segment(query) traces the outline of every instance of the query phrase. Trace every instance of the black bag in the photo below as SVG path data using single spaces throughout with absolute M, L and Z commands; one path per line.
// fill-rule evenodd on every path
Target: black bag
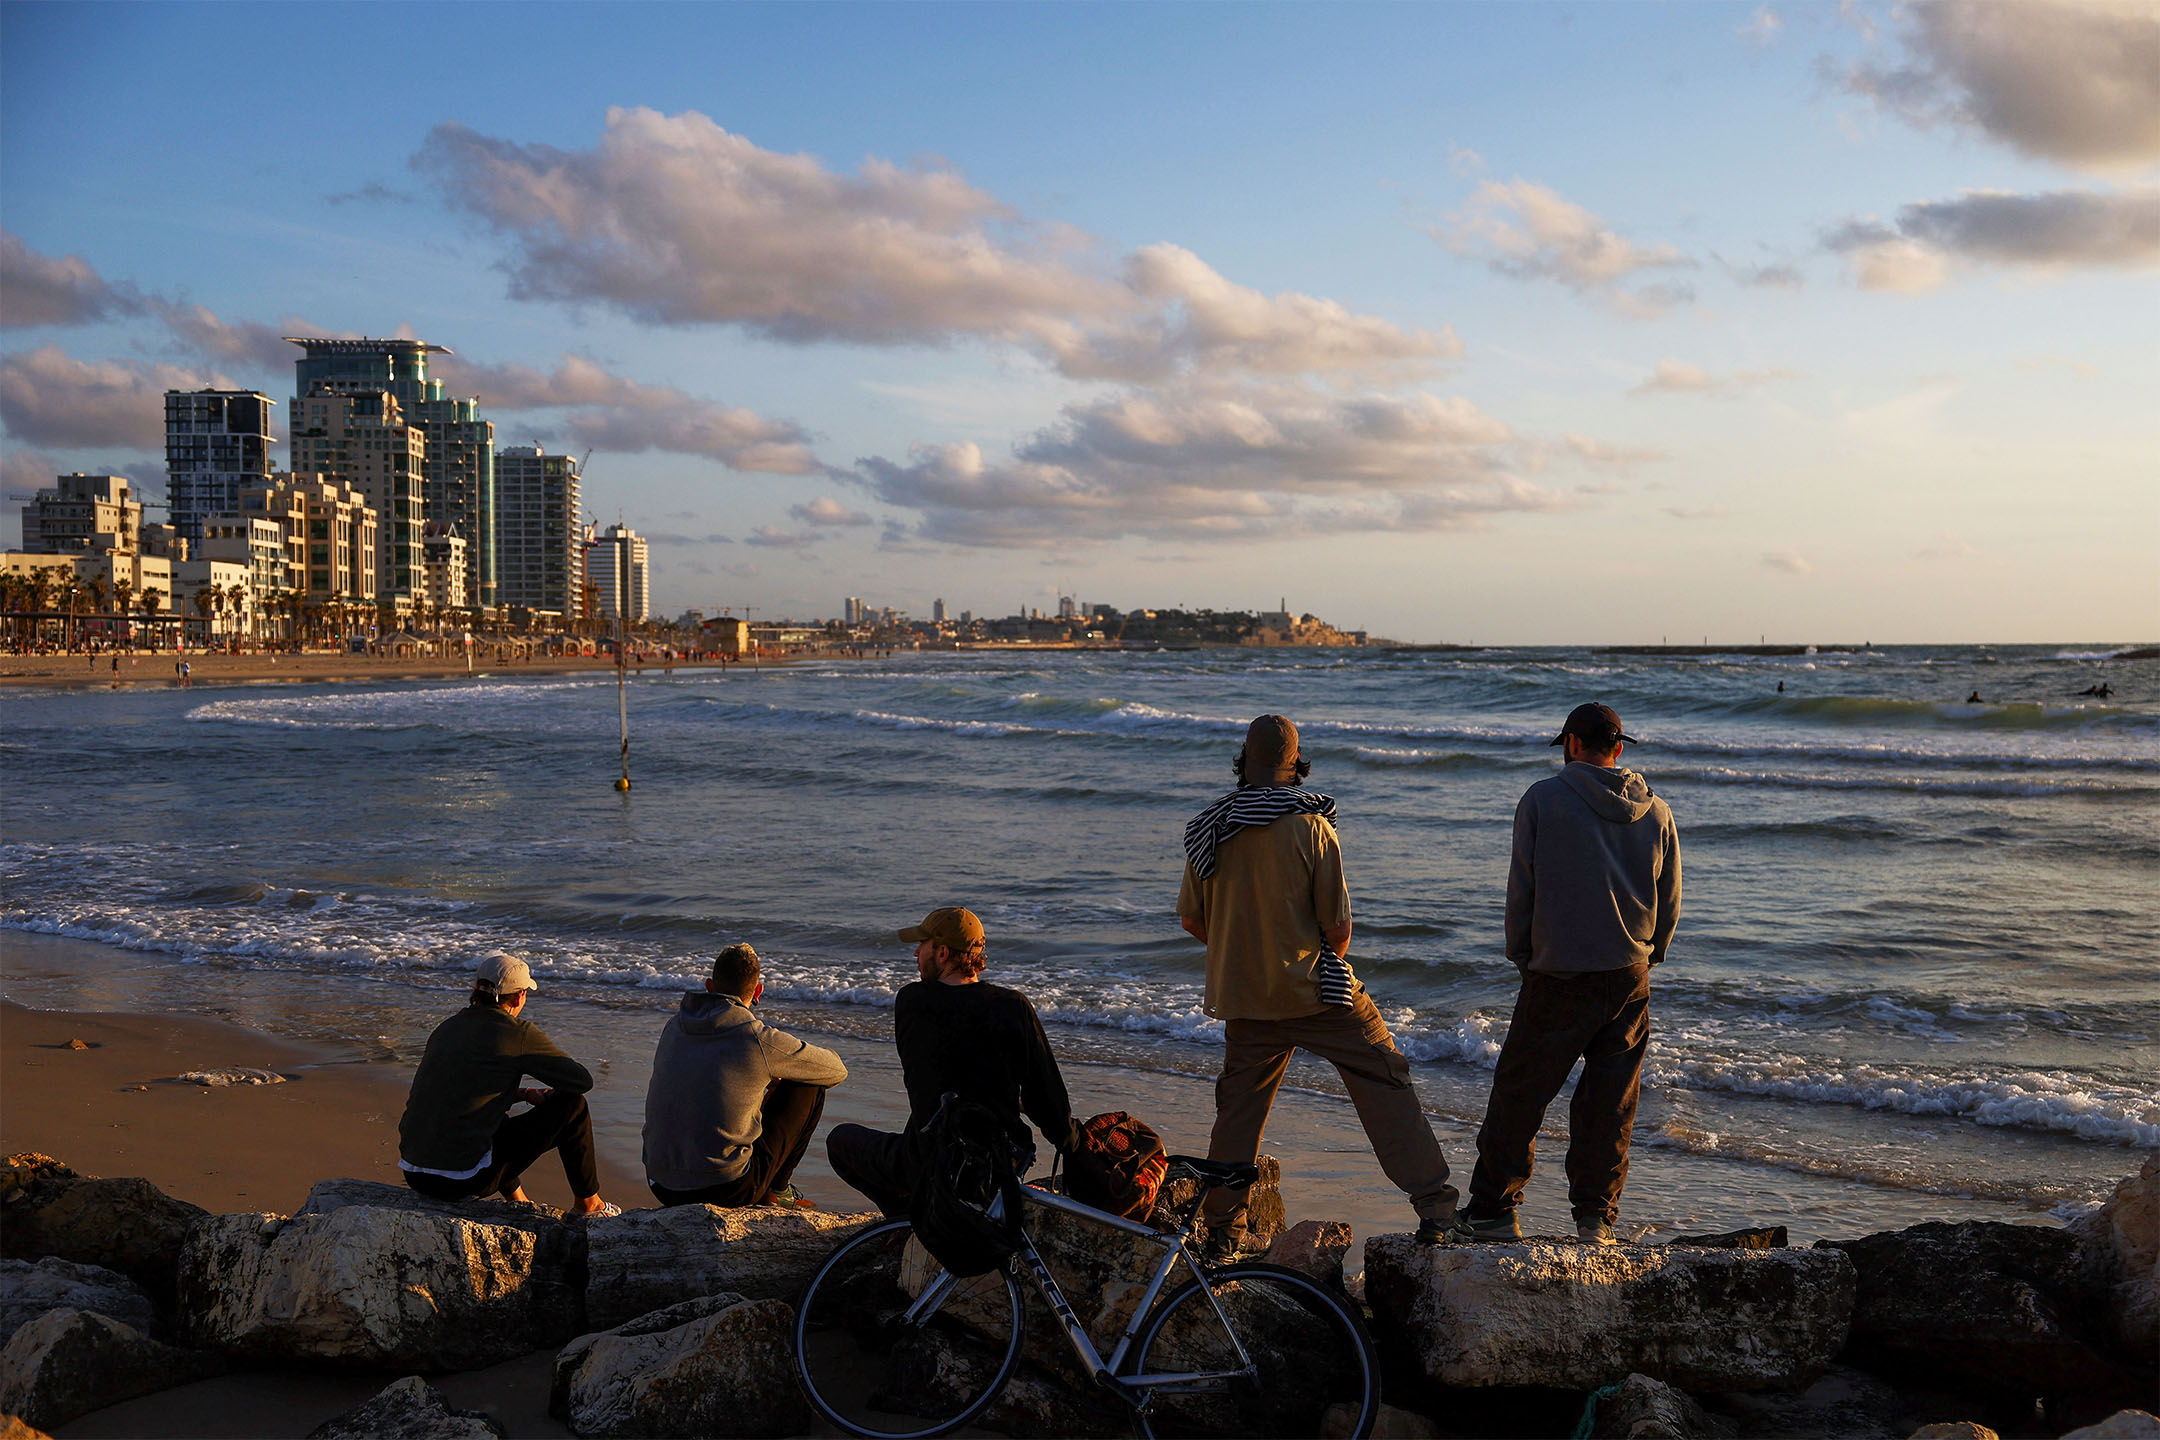
M 910 1216 L 916 1238 L 953 1276 L 969 1277 L 995 1270 L 1017 1249 L 1021 1200 L 1014 1156 L 1015 1142 L 1010 1127 L 993 1112 L 978 1103 L 949 1099 L 919 1134 L 924 1169 L 911 1197 Z M 991 1216 L 990 1205 L 1002 1195 L 1002 1215 Z
M 1167 1168 L 1167 1154 L 1157 1131 L 1124 1112 L 1107 1112 L 1082 1122 L 1080 1143 L 1067 1160 L 1066 1193 L 1077 1202 L 1132 1220 L 1144 1221 L 1152 1211 Z

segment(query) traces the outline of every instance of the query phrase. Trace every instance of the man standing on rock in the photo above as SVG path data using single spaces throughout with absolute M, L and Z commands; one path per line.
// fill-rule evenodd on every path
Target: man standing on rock
M 1062 1077 L 1037 1014 L 1024 993 L 981 981 L 986 962 L 986 934 L 977 916 L 963 907 L 934 909 L 920 924 L 899 931 L 900 940 L 914 942 L 918 980 L 897 992 L 894 1012 L 895 1038 L 911 1113 L 902 1133 L 879 1132 L 857 1124 L 838 1124 L 828 1135 L 828 1158 L 839 1177 L 873 1201 L 887 1215 L 906 1215 L 925 1160 L 919 1133 L 937 1112 L 946 1093 L 983 1105 L 1008 1123 L 1018 1139 L 1026 1135 L 1019 1117 L 1024 1110 L 1058 1152 L 1070 1154 L 1080 1139 Z
M 1252 722 L 1233 767 L 1239 786 L 1198 814 L 1184 830 L 1187 863 L 1178 904 L 1182 927 L 1206 945 L 1205 1013 L 1225 1022 L 1225 1050 L 1209 1159 L 1247 1163 L 1255 1161 L 1273 1099 L 1296 1048 L 1335 1065 L 1386 1176 L 1407 1194 L 1420 1219 L 1416 1238 L 1430 1245 L 1464 1237 L 1448 1166 L 1414 1089 L 1408 1060 L 1397 1049 L 1377 1008 L 1346 962 L 1353 921 L 1330 797 L 1299 788 L 1311 765 L 1300 756 L 1297 727 L 1285 717 L 1265 714 Z M 1245 1193 L 1225 1187 L 1210 1190 L 1203 1205 L 1207 1255 L 1217 1262 L 1236 1256 L 1246 1237 Z
M 806 1204 L 790 1181 L 822 1116 L 826 1089 L 845 1081 L 847 1070 L 837 1054 L 765 1025 L 752 1011 L 764 993 L 759 957 L 749 944 L 735 944 L 720 952 L 702 990 L 686 993 L 659 1040 L 644 1110 L 643 1153 L 649 1188 L 662 1205 L 705 1204 L 733 1207 L 761 1204 Z
M 467 1006 L 431 1032 L 400 1122 L 400 1168 L 410 1189 L 438 1199 L 457 1200 L 498 1195 L 515 1202 L 529 1202 L 520 1184 L 523 1171 L 549 1150 L 557 1150 L 573 1195 L 572 1214 L 619 1215 L 621 1209 L 601 1200 L 590 1116 L 584 1096 L 594 1083 L 589 1071 L 558 1048 L 538 1027 L 520 1017 L 528 996 L 537 991 L 525 961 L 500 954 L 480 964 Z M 526 1076 L 544 1081 L 551 1089 L 519 1088 Z M 522 1099 L 533 1108 L 513 1118 L 507 1112 Z
M 1681 902 L 1681 856 L 1673 815 L 1639 775 L 1618 765 L 1628 738 L 1612 708 L 1594 703 L 1575 707 L 1552 744 L 1564 747 L 1564 769 L 1528 788 L 1516 811 L 1505 910 L 1505 947 L 1523 977 L 1481 1128 L 1467 1220 L 1477 1239 L 1520 1239 L 1517 1208 L 1533 1167 L 1536 1130 L 1578 1058 L 1585 1063 L 1570 1106 L 1569 1195 L 1579 1237 L 1587 1243 L 1611 1244 L 1649 1034 L 1649 970 L 1664 960 L 1675 931 Z

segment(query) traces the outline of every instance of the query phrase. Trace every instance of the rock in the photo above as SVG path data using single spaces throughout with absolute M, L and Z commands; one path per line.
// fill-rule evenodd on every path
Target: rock
M 581 1336 L 557 1356 L 554 1384 L 555 1412 L 580 1436 L 733 1437 L 797 1435 L 809 1427 L 812 1412 L 797 1387 L 792 1347 L 793 1309 L 779 1300 L 722 1295 L 686 1302 L 601 1333 Z
M 565 1212 L 537 1202 L 513 1202 L 495 1198 L 451 1201 L 425 1196 L 401 1185 L 347 1178 L 321 1180 L 311 1188 L 297 1215 L 322 1215 L 350 1207 L 402 1210 L 418 1214 L 449 1216 L 490 1225 L 506 1225 L 540 1237 L 552 1236 L 561 1241 Z
M 1380 1406 L 1370 1440 L 1437 1440 L 1441 1433 L 1437 1425 L 1425 1416 L 1384 1403 Z M 1349 1440 L 1356 1411 L 1355 1405 L 1346 1403 L 1332 1408 L 1325 1417 L 1321 1433 L 1323 1440 Z
M 1907 1434 L 1911 1423 L 1907 1398 L 1872 1374 L 1853 1367 L 1835 1364 L 1800 1393 L 1761 1393 L 1708 1395 L 1704 1398 L 1720 1414 L 1734 1422 L 1743 1436 L 1835 1436 L 1842 1440 L 1898 1440 Z
M 311 1215 L 217 1215 L 192 1231 L 179 1270 L 179 1306 L 194 1341 L 252 1359 L 430 1371 L 479 1368 L 556 1344 L 578 1331 L 581 1289 L 573 1272 L 572 1227 L 539 1220 L 523 1228 L 413 1210 L 350 1205 Z
M 0 1343 L 5 1343 L 18 1329 L 46 1313 L 62 1309 L 94 1311 L 145 1331 L 155 1328 L 156 1316 L 150 1297 L 127 1276 L 98 1266 L 49 1257 L 33 1262 L 16 1259 L 0 1260 Z
M 1247 1232 L 1249 1245 L 1268 1245 L 1287 1226 L 1286 1214 L 1280 1192 L 1280 1166 L 1276 1156 L 1262 1155 L 1256 1160 L 1259 1176 L 1247 1195 Z M 1198 1191 L 1198 1183 L 1188 1177 L 1165 1182 L 1159 1189 L 1156 1206 L 1148 1222 L 1160 1228 L 1176 1228 Z
M 1299 1222 L 1278 1236 L 1264 1256 L 1266 1262 L 1298 1270 L 1339 1289 L 1344 1286 L 1344 1262 L 1353 1238 L 1352 1227 L 1346 1222 L 1306 1220 Z
M 46 1314 L 18 1329 L 0 1353 L 0 1408 L 42 1428 L 57 1427 L 80 1415 L 198 1378 L 223 1368 L 217 1358 L 179 1350 L 113 1318 L 78 1309 L 59 1309 Z
M 1989 1427 L 1970 1421 L 1940 1422 L 1923 1425 L 1914 1430 L 1908 1440 L 2000 1440 L 1998 1433 Z
M 1429 1247 L 1398 1234 L 1372 1237 L 1366 1244 L 1366 1295 L 1389 1370 L 1453 1387 L 1528 1386 L 1584 1390 L 1620 1381 L 1633 1371 L 1695 1392 L 1792 1388 L 1818 1374 L 1845 1343 L 1854 1294 L 1854 1270 L 1818 1250 L 1729 1250 L 1540 1242 Z
M 629 1212 L 618 1217 L 583 1222 L 587 1275 L 584 1301 L 588 1328 L 612 1326 L 678 1302 L 724 1291 L 754 1299 L 795 1299 L 817 1267 L 841 1240 L 880 1217 L 770 1206 L 727 1209 L 699 1204 Z
M 1904 1384 L 1920 1383 L 2009 1404 L 2029 1404 L 2030 1399 L 2126 1393 L 2132 1382 L 2123 1365 L 2108 1353 L 2113 1343 L 2107 1273 L 2091 1262 L 2075 1235 L 2065 1230 L 1975 1220 L 1960 1223 L 1932 1222 L 1851 1241 L 1822 1241 L 1815 1250 L 1835 1249 L 1849 1256 L 1857 1267 L 1858 1285 L 1847 1359 Z
M 18 1416 L 10 1413 L 0 1413 L 0 1440 L 53 1440 L 46 1432 L 31 1425 Z
M 146 1179 L 84 1177 L 47 1156 L 11 1156 L 0 1188 L 6 1224 L 0 1228 L 0 1251 L 15 1259 L 53 1256 L 118 1271 L 139 1282 L 162 1305 L 173 1300 L 178 1257 L 189 1232 L 209 1212 L 167 1195 Z
M 286 1083 L 287 1077 L 275 1071 L 246 1067 L 223 1068 L 188 1071 L 167 1079 L 171 1083 L 189 1083 L 212 1088 L 235 1086 L 267 1085 Z
M 1677 1236 L 1666 1242 L 1670 1245 L 1728 1249 L 1784 1249 L 1788 1243 L 1788 1228 L 1780 1225 L 1693 1236 Z
M 66 1048 L 75 1051 L 82 1051 L 93 1048 L 91 1044 L 77 1037 L 71 1037 L 67 1043 Z
M 2096 1212 L 2073 1223 L 2070 1229 L 2109 1272 L 2113 1281 L 2110 1307 L 2116 1339 L 2127 1355 L 2151 1359 L 2160 1349 L 2160 1152 L 2147 1157 L 2139 1173 L 2120 1182 L 2111 1198 Z
M 2133 1408 L 2121 1410 L 2098 1423 L 2067 1432 L 2060 1440 L 2160 1440 L 2160 1417 L 2148 1411 Z
M 308 1440 L 492 1440 L 498 1440 L 506 1433 L 493 1418 L 483 1413 L 453 1409 L 440 1393 L 416 1375 L 395 1382 L 362 1405 L 326 1422 L 309 1433 Z
M 1597 1440 L 1728 1440 L 1737 1433 L 1731 1423 L 1707 1413 L 1692 1397 L 1644 1374 L 1629 1374 L 1609 1396 L 1600 1391 L 1593 1399 L 1594 1416 L 1589 1435 Z

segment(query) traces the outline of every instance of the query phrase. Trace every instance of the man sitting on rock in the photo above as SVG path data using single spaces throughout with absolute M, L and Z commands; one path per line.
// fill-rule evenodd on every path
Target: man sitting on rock
M 979 919 L 967 908 L 949 907 L 932 911 L 919 925 L 899 931 L 900 940 L 914 942 L 919 979 L 900 990 L 895 1000 L 895 1036 L 911 1113 L 903 1133 L 879 1132 L 857 1124 L 836 1125 L 828 1137 L 828 1156 L 836 1173 L 890 1215 L 905 1215 L 922 1166 L 920 1131 L 937 1112 L 946 1093 L 981 1104 L 1007 1121 L 1017 1137 L 1026 1135 L 1019 1117 L 1024 1110 L 1058 1152 L 1069 1153 L 1079 1144 L 1079 1127 L 1072 1116 L 1066 1089 L 1039 1018 L 1025 994 L 980 980 L 986 961 L 986 937 Z
M 662 1205 L 705 1204 L 733 1207 L 761 1204 L 808 1204 L 790 1181 L 822 1116 L 826 1090 L 844 1081 L 848 1071 L 838 1055 L 766 1025 L 752 1012 L 764 993 L 759 956 L 749 944 L 735 944 L 720 952 L 701 991 L 686 992 L 659 1039 L 646 1101 L 642 1148 L 649 1187 Z
M 438 1026 L 430 1035 L 400 1122 L 400 1166 L 410 1189 L 437 1199 L 460 1200 L 498 1194 L 514 1202 L 531 1203 L 520 1185 L 523 1172 L 546 1151 L 557 1150 L 573 1195 L 572 1213 L 593 1216 L 621 1214 L 620 1208 L 601 1200 L 590 1116 L 584 1096 L 594 1083 L 588 1070 L 561 1051 L 538 1027 L 520 1017 L 528 996 L 537 991 L 526 962 L 500 954 L 480 964 L 467 1007 Z M 533 1108 L 513 1118 L 507 1112 L 522 1099 Z M 553 1088 L 520 1088 L 527 1075 Z

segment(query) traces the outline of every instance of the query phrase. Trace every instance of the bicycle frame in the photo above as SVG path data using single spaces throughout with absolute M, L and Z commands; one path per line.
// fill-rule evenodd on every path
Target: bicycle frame
M 1025 1186 L 1025 1201 L 1105 1225 L 1165 1249 L 1111 1354 L 1104 1359 L 1078 1319 L 1024 1225 L 1019 1232 L 1018 1258 L 1025 1260 L 1037 1288 L 1049 1302 L 1078 1358 L 1099 1384 L 1112 1390 L 1136 1410 L 1145 1410 L 1156 1394 L 1206 1390 L 1225 1380 L 1257 1377 L 1257 1370 L 1215 1294 L 1213 1286 L 1186 1248 L 1182 1232 L 1164 1232 L 1084 1205 L 1050 1191 Z M 1201 1283 L 1204 1293 L 1236 1355 L 1240 1369 L 1125 1376 L 1116 1374 L 1164 1289 L 1170 1275 L 1181 1258 Z M 909 1321 L 918 1323 L 941 1303 L 954 1282 L 948 1277 L 926 1289 L 909 1312 Z M 1002 1196 L 993 1203 L 991 1214 L 1002 1215 Z

